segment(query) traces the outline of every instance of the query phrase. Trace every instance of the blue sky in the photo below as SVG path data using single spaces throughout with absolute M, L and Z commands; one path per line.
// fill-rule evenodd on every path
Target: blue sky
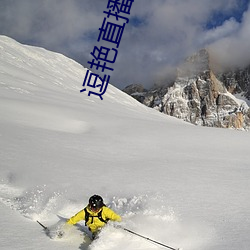
M 224 64 L 245 64 L 250 63 L 249 53 L 250 49 L 250 19 L 249 0 L 135 0 L 129 17 L 131 21 L 126 26 L 122 38 L 117 57 L 111 77 L 112 84 L 120 88 L 132 83 L 141 83 L 148 87 L 157 82 L 167 79 L 174 68 L 185 58 L 202 48 L 209 48 L 216 57 L 216 60 Z M 89 66 L 87 62 L 94 47 L 98 45 L 97 39 L 101 25 L 105 16 L 103 12 L 107 6 L 108 0 L 46 0 L 42 1 L 24 0 L 0 0 L 0 34 L 9 36 L 20 42 L 38 46 L 62 53 L 76 60 L 85 66 Z
M 242 22 L 243 14 L 247 11 L 249 3 L 249 0 L 239 0 L 238 3 L 237 7 L 232 9 L 229 13 L 224 13 L 223 10 L 217 10 L 212 13 L 211 17 L 208 21 L 206 27 L 208 29 L 216 28 L 218 26 L 222 26 L 225 21 L 233 17 L 236 21 L 240 23 Z

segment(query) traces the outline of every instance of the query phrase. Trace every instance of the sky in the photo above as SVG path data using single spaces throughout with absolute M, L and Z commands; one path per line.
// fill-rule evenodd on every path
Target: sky
M 247 65 L 250 61 L 249 53 L 250 49 L 250 17 L 249 0 L 140 0 L 136 0 L 132 6 L 130 15 L 126 15 L 129 19 L 122 36 L 116 60 L 112 65 L 113 71 L 106 70 L 105 73 L 110 74 L 111 78 L 110 82 L 115 86 L 121 89 L 132 83 L 141 83 L 147 88 L 158 82 L 167 81 L 172 71 L 180 62 L 200 49 L 209 47 L 218 62 L 224 65 Z M 96 46 L 105 46 L 111 49 L 116 48 L 114 44 L 106 42 L 98 42 L 99 30 L 106 15 L 103 11 L 107 11 L 108 0 L 45 0 L 41 1 L 25 0 L 0 0 L 0 34 L 9 36 L 22 43 L 43 47 L 50 50 L 62 53 L 87 67 L 91 66 L 87 62 L 93 58 L 90 54 Z

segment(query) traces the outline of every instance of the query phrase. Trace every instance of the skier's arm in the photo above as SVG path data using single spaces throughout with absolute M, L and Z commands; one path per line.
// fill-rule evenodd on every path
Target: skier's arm
M 105 216 L 106 218 L 111 220 L 114 221 L 121 222 L 122 219 L 120 215 L 117 214 L 112 210 L 106 207 L 105 208 Z
M 80 211 L 69 219 L 67 222 L 67 224 L 73 225 L 80 221 L 80 220 L 84 220 L 85 216 L 85 212 L 86 211 L 82 210 Z

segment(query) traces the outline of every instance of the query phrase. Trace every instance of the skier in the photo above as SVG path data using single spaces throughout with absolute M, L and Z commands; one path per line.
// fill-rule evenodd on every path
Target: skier
M 106 223 L 110 220 L 119 222 L 121 221 L 121 217 L 109 208 L 105 206 L 105 205 L 101 196 L 98 195 L 94 195 L 89 198 L 89 203 L 86 207 L 70 218 L 67 222 L 67 224 L 71 225 L 75 224 L 81 220 L 85 220 L 85 224 L 89 229 L 92 233 L 92 238 L 94 239 L 97 235 L 101 228 L 104 227 Z

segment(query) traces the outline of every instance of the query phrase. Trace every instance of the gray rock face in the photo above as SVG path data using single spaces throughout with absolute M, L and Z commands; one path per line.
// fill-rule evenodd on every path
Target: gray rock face
M 148 91 L 140 92 L 140 97 L 138 100 L 148 106 L 156 109 L 164 113 L 181 119 L 194 124 L 213 127 L 217 127 L 243 129 L 248 129 L 250 126 L 250 110 L 246 102 L 235 97 L 233 94 L 240 93 L 246 98 L 250 96 L 249 86 L 250 84 L 250 67 L 244 70 L 232 71 L 215 75 L 210 66 L 209 54 L 207 50 L 201 50 L 196 54 L 188 58 L 180 67 L 177 71 L 177 77 L 171 87 L 156 87 Z M 134 97 L 134 92 L 130 94 Z
M 235 94 L 240 93 L 249 100 L 250 100 L 250 66 L 249 66 L 244 69 L 228 70 L 228 71 L 221 74 L 218 74 L 218 79 L 223 82 L 230 93 Z

